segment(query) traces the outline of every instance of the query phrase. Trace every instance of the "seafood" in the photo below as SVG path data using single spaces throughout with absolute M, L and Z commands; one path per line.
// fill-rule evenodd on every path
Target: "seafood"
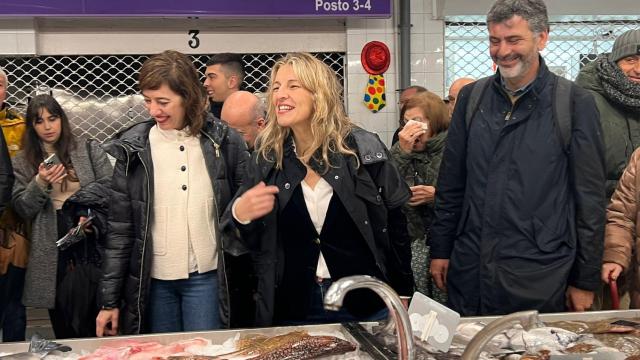
M 264 360 L 281 360 L 279 359 L 297 360 L 310 359 L 318 356 L 342 354 L 356 349 L 355 345 L 345 340 L 332 336 L 311 336 L 305 331 L 296 331 L 268 338 L 261 335 L 241 340 L 238 343 L 239 350 L 231 353 L 220 355 L 214 359 L 224 360 L 239 359 Z
M 71 351 L 70 347 L 45 339 L 38 334 L 34 334 L 30 341 L 28 352 L 19 353 L 1 356 L 0 359 L 5 360 L 24 360 L 41 359 L 50 353 L 55 351 L 62 352 Z
M 519 359 L 522 360 L 549 360 L 550 358 L 550 351 L 546 350 L 542 350 L 537 353 L 539 354 L 531 355 L 524 355 Z
M 251 359 L 254 360 L 296 360 L 311 359 L 321 355 L 337 355 L 356 350 L 356 346 L 345 340 L 331 336 L 308 336 L 290 342 L 281 347 Z
M 272 337 L 267 337 L 263 335 L 259 335 L 239 340 L 236 345 L 238 350 L 230 353 L 218 355 L 220 359 L 231 359 L 235 357 L 245 356 L 247 358 L 277 349 L 291 342 L 310 336 L 306 331 L 294 331 L 292 332 Z
M 524 350 L 535 353 L 540 350 L 562 350 L 578 339 L 578 335 L 572 332 L 556 327 L 545 327 L 535 328 L 525 332 L 521 327 L 515 327 L 506 331 L 506 336 L 510 339 L 509 344 L 509 348 L 518 351 Z
M 170 356 L 166 358 L 155 358 L 151 360 L 210 360 L 217 359 L 219 358 L 215 356 L 197 355 L 181 355 L 179 356 Z
M 565 352 L 572 353 L 588 353 L 592 351 L 596 348 L 596 346 L 592 344 L 583 343 L 579 343 L 577 344 L 565 349 Z

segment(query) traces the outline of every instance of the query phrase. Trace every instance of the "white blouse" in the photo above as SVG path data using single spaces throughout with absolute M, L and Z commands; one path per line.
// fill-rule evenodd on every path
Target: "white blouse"
M 318 234 L 320 234 L 325 220 L 327 211 L 333 194 L 333 190 L 330 184 L 321 177 L 313 189 L 303 180 L 301 184 L 306 206 L 312 222 Z M 330 278 L 329 269 L 321 252 L 320 254 L 315 275 L 320 278 Z

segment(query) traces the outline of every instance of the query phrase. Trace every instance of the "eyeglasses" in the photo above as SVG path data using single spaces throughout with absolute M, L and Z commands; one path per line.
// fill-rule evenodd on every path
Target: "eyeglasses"
M 454 96 L 450 95 L 447 96 L 447 97 L 443 99 L 443 102 L 446 104 L 453 103 L 457 100 L 456 99 Z

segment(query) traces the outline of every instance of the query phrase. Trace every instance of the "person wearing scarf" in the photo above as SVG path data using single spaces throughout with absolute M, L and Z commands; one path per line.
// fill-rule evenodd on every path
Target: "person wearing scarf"
M 611 52 L 599 55 L 596 60 L 583 67 L 576 79 L 576 83 L 593 93 L 600 115 L 606 152 L 606 196 L 610 199 L 635 149 L 640 148 L 640 30 L 630 30 L 617 37 Z M 613 256 L 615 245 L 621 239 L 611 235 L 611 221 L 608 221 L 605 232 L 605 247 L 603 263 L 603 281 L 608 284 L 610 276 L 618 282 L 621 308 L 640 306 L 630 299 L 628 292 L 640 299 L 640 288 L 624 276 L 618 279 L 623 268 L 615 260 L 619 257 Z M 611 309 L 609 288 L 606 284 L 597 296 L 592 309 Z M 616 204 L 609 204 L 610 208 Z
M 611 53 L 599 55 L 595 61 L 584 66 L 576 79 L 576 83 L 592 93 L 596 102 L 600 115 L 606 149 L 606 164 L 607 172 L 606 195 L 610 198 L 634 150 L 640 146 L 640 29 L 626 31 L 616 39 Z

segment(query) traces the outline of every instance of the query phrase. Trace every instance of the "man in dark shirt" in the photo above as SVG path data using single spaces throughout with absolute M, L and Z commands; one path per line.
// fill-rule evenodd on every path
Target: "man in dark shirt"
M 245 76 L 241 54 L 225 53 L 221 53 L 215 55 L 210 58 L 206 65 L 204 86 L 211 103 L 211 113 L 219 119 L 221 116 L 222 105 L 229 95 L 239 90 Z

